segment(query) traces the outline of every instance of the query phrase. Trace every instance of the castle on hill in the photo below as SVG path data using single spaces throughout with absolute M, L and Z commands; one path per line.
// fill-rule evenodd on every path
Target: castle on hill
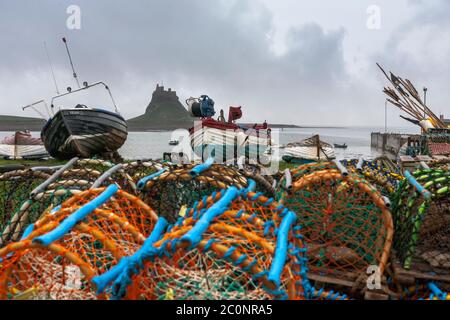
M 152 96 L 152 98 L 146 109 L 145 113 L 142 115 L 128 120 L 127 123 L 130 131 L 159 130 L 172 130 L 180 128 L 191 128 L 195 119 L 191 116 L 181 103 L 175 91 L 170 88 L 165 90 L 164 86 L 157 84 Z

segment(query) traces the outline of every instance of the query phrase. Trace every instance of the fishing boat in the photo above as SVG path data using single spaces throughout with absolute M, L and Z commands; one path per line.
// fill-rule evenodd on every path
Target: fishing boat
M 55 110 L 55 100 L 68 95 L 97 86 L 103 86 L 108 92 L 114 106 L 114 112 L 106 110 L 102 108 L 95 108 L 80 104 L 70 108 L 60 107 L 58 111 L 46 123 L 41 132 L 41 137 L 47 150 L 51 156 L 60 159 L 69 159 L 75 156 L 90 157 L 97 155 L 111 154 L 118 150 L 124 143 L 127 138 L 127 125 L 125 119 L 121 116 L 112 96 L 110 89 L 105 83 L 99 82 L 89 85 L 85 82 L 83 87 L 77 90 L 68 90 L 68 92 L 52 98 L 51 111 Z
M 236 160 L 242 157 L 259 162 L 262 157 L 271 144 L 271 130 L 268 126 L 267 122 L 246 126 L 237 124 L 236 121 L 242 117 L 242 112 L 241 107 L 230 107 L 227 121 L 225 119 L 223 110 L 220 111 L 220 115 L 217 120 L 212 118 L 215 114 L 214 105 L 214 101 L 209 97 L 205 95 L 198 98 L 190 98 L 186 100 L 190 114 L 194 117 L 200 118 L 189 131 L 190 135 L 191 145 L 195 153 L 204 160 L 210 156 L 214 156 L 216 161 L 221 162 L 227 162 Z
M 0 156 L 7 159 L 40 159 L 50 156 L 46 150 L 42 141 L 39 137 L 33 137 L 29 130 L 24 131 L 16 131 L 13 135 L 3 138 L 0 142 Z
M 345 149 L 348 147 L 346 143 L 342 144 L 340 144 L 334 143 L 334 148 L 338 148 Z
M 305 164 L 315 162 L 323 161 L 327 161 L 335 159 L 335 154 L 333 146 L 331 144 L 321 141 L 319 135 L 315 135 L 311 137 L 303 140 L 299 142 L 291 143 L 287 144 L 284 148 L 284 154 L 282 157 L 283 160 L 290 163 Z
M 52 67 L 52 73 L 57 95 L 51 99 L 51 107 L 50 111 L 44 99 L 22 108 L 25 109 L 31 107 L 45 118 L 45 116 L 34 107 L 43 102 L 45 106 L 49 117 L 41 132 L 41 138 L 48 153 L 53 157 L 59 159 L 69 159 L 76 156 L 87 157 L 99 156 L 109 158 L 118 157 L 117 150 L 123 145 L 127 138 L 127 124 L 125 120 L 121 115 L 116 105 L 108 85 L 103 82 L 97 82 L 90 85 L 85 81 L 81 86 L 78 79 L 70 53 L 66 38 L 62 38 L 69 60 L 73 72 L 72 74 L 79 88 L 73 91 L 71 87 L 67 87 L 67 92 L 60 95 Z M 73 94 L 83 91 L 85 93 L 89 90 L 98 86 L 103 86 L 106 90 L 112 102 L 114 110 L 112 111 L 97 107 L 93 107 L 78 103 L 72 107 L 61 104 L 56 107 L 55 100 L 70 96 L 74 98 Z M 49 57 L 50 67 L 51 62 Z
M 174 146 L 178 145 L 179 143 L 179 141 L 177 140 L 170 140 L 168 144 Z

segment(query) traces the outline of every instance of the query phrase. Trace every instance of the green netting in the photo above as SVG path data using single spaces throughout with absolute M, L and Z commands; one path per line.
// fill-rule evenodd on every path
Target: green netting
M 415 171 L 413 175 L 420 184 L 426 189 L 431 192 L 431 198 L 426 198 L 412 185 L 406 179 L 400 182 L 400 186 L 392 198 L 392 208 L 395 230 L 394 247 L 401 262 L 404 268 L 409 269 L 413 265 L 413 260 L 417 259 L 428 262 L 432 267 L 442 267 L 450 270 L 450 201 L 449 197 L 450 175 L 449 170 L 429 169 Z
M 315 278 L 314 285 L 325 290 L 338 290 L 343 289 L 335 284 L 344 282 L 348 294 L 354 297 L 353 290 L 357 288 L 365 288 L 365 280 L 367 276 L 367 268 L 374 265 L 379 267 L 381 275 L 387 265 L 391 247 L 393 228 L 391 215 L 381 195 L 373 186 L 356 174 L 342 174 L 333 163 L 323 163 L 315 165 L 302 166 L 293 170 L 293 180 L 291 188 L 281 187 L 278 192 L 284 205 L 296 213 L 298 218 L 297 223 L 302 226 L 301 230 L 307 249 L 309 274 Z
M 190 207 L 196 202 L 216 191 L 224 189 L 230 186 L 235 186 L 238 188 L 245 188 L 247 185 L 247 180 L 236 168 L 214 164 L 209 168 L 201 172 L 197 175 L 192 175 L 191 170 L 196 165 L 187 165 L 174 167 L 146 182 L 141 194 L 142 199 L 156 211 L 158 215 L 166 218 L 169 222 L 173 223 L 178 219 L 180 211 L 183 207 Z
M 29 170 L 21 170 L 19 171 L 12 171 L 0 175 L 0 232 L 4 230 L 9 223 L 14 214 L 19 210 L 25 200 L 29 198 L 29 195 L 32 190 L 49 177 L 47 173 Z

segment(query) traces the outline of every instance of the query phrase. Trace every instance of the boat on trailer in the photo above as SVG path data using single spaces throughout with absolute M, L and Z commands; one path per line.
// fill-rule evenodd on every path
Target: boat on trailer
M 97 86 L 104 86 L 112 100 L 114 108 L 114 112 L 101 108 L 95 108 L 80 104 L 70 108 L 59 107 L 56 113 L 47 121 L 41 132 L 41 137 L 47 150 L 51 156 L 60 159 L 69 159 L 76 156 L 87 157 L 107 155 L 116 152 L 125 142 L 127 138 L 127 125 L 125 120 L 121 115 L 115 103 L 109 88 L 104 82 L 99 82 L 89 85 L 85 82 L 82 88 L 59 95 L 52 98 L 51 109 L 53 113 L 55 107 L 55 100 L 68 95 Z
M 315 162 L 325 161 L 329 161 L 335 159 L 335 154 L 334 149 L 332 145 L 326 142 L 321 141 L 319 135 L 315 135 L 311 137 L 298 142 L 292 143 L 287 144 L 284 149 L 284 154 L 282 157 L 283 160 L 289 163 L 304 164 Z
M 238 125 L 235 121 L 242 117 L 241 107 L 230 107 L 229 110 L 228 120 L 225 120 L 223 110 L 220 111 L 220 115 L 217 120 L 212 118 L 215 113 L 213 100 L 207 96 L 204 95 L 198 98 L 190 98 L 186 100 L 190 114 L 194 117 L 200 118 L 189 131 L 190 134 L 191 146 L 196 154 L 204 161 L 210 156 L 214 156 L 217 162 L 226 162 L 235 161 L 243 157 L 248 161 L 253 162 L 259 162 L 271 144 L 271 130 L 266 122 L 249 126 Z

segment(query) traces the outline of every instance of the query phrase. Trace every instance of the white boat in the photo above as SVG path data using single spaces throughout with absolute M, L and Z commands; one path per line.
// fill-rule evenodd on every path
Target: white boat
M 190 133 L 191 145 L 195 153 L 204 160 L 213 154 L 217 162 L 225 162 L 243 157 L 259 162 L 264 157 L 264 154 L 271 144 L 271 130 L 266 122 L 248 127 L 236 124 L 235 121 L 242 116 L 241 107 L 230 107 L 228 121 L 225 121 L 222 110 L 218 120 L 213 119 L 214 111 L 214 103 L 208 96 L 203 96 L 199 98 L 191 98 L 186 101 L 188 105 L 191 115 L 195 117 L 201 117 L 201 121 L 196 121 L 193 127 L 189 131 Z
M 47 152 L 41 139 L 36 137 L 33 137 L 28 130 L 25 131 L 19 131 L 15 132 L 12 136 L 6 137 L 0 141 L 0 156 L 4 158 L 13 159 L 18 159 L 22 158 L 27 159 L 49 157 L 48 152 Z
M 331 144 L 321 141 L 318 135 L 312 137 L 295 143 L 290 143 L 285 146 L 284 151 L 283 160 L 287 162 L 298 163 L 306 163 L 332 160 L 336 158 L 334 148 Z

